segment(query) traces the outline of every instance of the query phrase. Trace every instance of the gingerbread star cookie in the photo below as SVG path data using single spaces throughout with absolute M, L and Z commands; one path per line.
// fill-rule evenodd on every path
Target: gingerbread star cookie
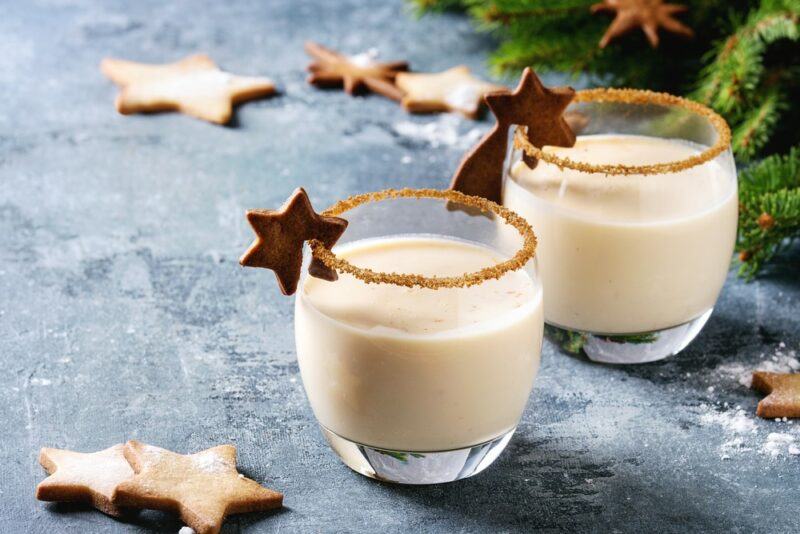
M 266 488 L 238 473 L 236 466 L 236 448 L 232 445 L 222 445 L 193 454 L 184 455 L 132 440 L 125 444 L 124 454 L 136 474 L 133 478 L 119 485 L 114 494 L 114 502 L 119 505 L 176 512 L 180 515 L 181 519 L 198 534 L 215 534 L 219 532 L 226 515 L 270 510 L 282 507 L 282 494 Z
M 121 88 L 115 102 L 117 110 L 123 114 L 165 111 L 176 111 L 217 124 L 225 124 L 231 119 L 233 105 L 246 101 L 275 94 L 275 86 L 269 78 L 237 76 L 220 70 L 208 56 L 200 54 L 187 57 L 175 63 L 154 65 L 109 58 L 102 60 L 101 71 Z
M 682 23 L 673 16 L 676 14 L 684 12 L 688 9 L 685 5 L 663 3 L 663 0 L 605 0 L 591 6 L 592 13 L 603 12 L 615 12 L 615 17 L 599 43 L 600 48 L 604 48 L 611 42 L 637 28 L 641 28 L 653 48 L 657 47 L 659 43 L 658 29 L 662 28 L 666 31 L 689 38 L 693 37 L 694 33 L 691 28 Z
M 776 418 L 781 417 L 800 418 L 800 373 L 775 373 L 758 371 L 753 373 L 752 387 L 767 396 L 758 403 L 756 415 L 765 418 Z
M 482 104 L 484 95 L 488 93 L 507 89 L 503 86 L 486 82 L 472 75 L 468 66 L 460 65 L 439 73 L 397 73 L 396 84 L 405 94 L 401 101 L 404 108 L 413 113 L 426 113 L 447 111 L 458 112 L 469 118 L 477 118 Z
M 343 87 L 346 92 L 352 95 L 364 93 L 370 91 L 400 101 L 404 93 L 394 83 L 395 77 L 399 72 L 408 70 L 408 64 L 404 61 L 378 62 L 375 58 L 376 54 L 368 52 L 351 56 L 344 55 L 313 42 L 305 42 L 305 50 L 315 60 L 307 67 L 310 73 L 307 82 L 318 87 Z
M 575 136 L 564 118 L 564 111 L 574 97 L 574 90 L 568 87 L 558 88 L 546 88 L 531 68 L 525 68 L 517 88 L 513 92 L 503 91 L 490 93 L 485 96 L 486 103 L 497 119 L 494 127 L 465 156 L 452 178 L 450 188 L 470 195 L 481 196 L 497 203 L 501 203 L 503 172 L 503 164 L 506 155 L 508 130 L 513 124 L 526 126 L 528 139 L 534 146 L 541 147 L 545 145 L 571 147 L 575 142 Z M 524 159 L 532 168 L 537 162 L 526 155 Z
M 52 448 L 41 448 L 39 461 L 50 476 L 38 485 L 36 491 L 36 498 L 43 501 L 70 502 L 83 502 L 91 504 L 100 511 L 113 516 L 121 516 L 125 511 L 112 501 L 113 492 L 119 484 L 131 479 L 134 473 L 128 462 L 123 455 L 123 444 L 118 444 L 104 450 L 93 453 L 84 453 Z
M 346 229 L 347 221 L 341 218 L 321 216 L 314 211 L 307 194 L 304 189 L 298 188 L 279 210 L 250 210 L 245 214 L 257 237 L 250 247 L 239 259 L 241 266 L 268 268 L 274 271 L 283 294 L 290 295 L 296 291 L 301 273 L 303 257 L 303 244 L 307 241 L 313 239 L 320 241 L 327 248 L 331 248 Z M 329 280 L 337 280 L 337 273 L 314 259 L 308 270 L 313 276 Z

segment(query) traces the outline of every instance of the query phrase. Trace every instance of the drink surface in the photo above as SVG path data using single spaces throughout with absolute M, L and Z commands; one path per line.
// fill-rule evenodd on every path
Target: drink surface
M 334 283 L 307 277 L 295 300 L 295 332 L 298 360 L 306 392 L 318 421 L 329 430 L 352 442 L 395 451 L 442 451 L 467 447 L 493 439 L 515 428 L 524 409 L 539 366 L 543 329 L 541 285 L 522 269 L 469 288 L 438 289 L 405 288 L 386 284 L 368 284 L 344 274 Z M 491 265 L 505 258 L 482 246 L 440 237 L 389 237 L 355 242 L 334 248 L 337 254 L 360 266 L 384 271 L 440 276 L 460 275 Z
M 720 165 L 713 162 L 693 167 L 677 173 L 622 176 L 607 176 L 562 169 L 542 161 L 533 171 L 520 161 L 511 171 L 516 183 L 541 199 L 582 218 L 622 223 L 649 223 L 691 216 L 710 210 L 731 197 L 735 193 L 730 174 Z M 686 159 L 701 152 L 700 148 L 688 142 L 643 136 L 625 135 L 593 135 L 578 137 L 573 148 L 545 147 L 546 151 L 575 161 L 599 165 L 621 164 L 631 166 L 673 162 Z
M 302 286 L 304 297 L 323 314 L 349 325 L 377 333 L 424 335 L 451 332 L 483 324 L 497 324 L 507 314 L 531 304 L 537 296 L 532 279 L 524 271 L 511 271 L 498 280 L 491 280 L 469 288 L 447 288 L 435 290 L 401 287 L 388 284 L 367 284 L 349 275 L 340 275 L 336 284 L 309 277 Z M 396 237 L 391 239 L 367 240 L 338 247 L 335 252 L 355 265 L 378 271 L 445 277 L 461 275 L 494 265 L 505 259 L 487 248 L 461 241 L 431 237 Z
M 735 239 L 738 211 L 734 168 L 712 161 L 675 173 L 623 176 L 585 173 L 541 162 L 532 170 L 520 161 L 512 167 L 504 191 L 504 205 L 521 214 L 533 225 L 539 238 L 538 258 L 545 295 L 545 321 L 566 328 L 604 334 L 626 334 L 648 332 L 676 326 L 698 317 L 713 307 L 727 274 Z M 586 163 L 641 165 L 677 161 L 698 154 L 701 148 L 684 141 L 629 135 L 579 136 L 573 148 L 545 147 L 549 151 Z

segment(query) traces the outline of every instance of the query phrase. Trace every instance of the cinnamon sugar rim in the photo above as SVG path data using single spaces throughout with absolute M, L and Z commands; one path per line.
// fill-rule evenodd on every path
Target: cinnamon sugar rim
M 515 131 L 514 140 L 514 147 L 522 150 L 529 156 L 563 168 L 568 168 L 582 172 L 618 175 L 658 174 L 678 172 L 711 161 L 730 147 L 731 139 L 731 131 L 725 119 L 708 107 L 694 101 L 666 93 L 655 92 L 647 90 L 600 88 L 577 91 L 573 102 L 617 102 L 633 104 L 653 104 L 674 107 L 681 107 L 691 112 L 706 118 L 718 134 L 714 144 L 700 153 L 682 160 L 648 165 L 594 164 L 577 161 L 546 152 L 530 143 L 525 135 L 524 129 L 518 126 Z
M 356 266 L 338 256 L 317 239 L 309 242 L 313 256 L 329 268 L 341 273 L 349 274 L 366 283 L 392 284 L 405 287 L 420 287 L 430 289 L 469 287 L 494 279 L 498 279 L 506 273 L 520 269 L 534 256 L 537 243 L 536 236 L 527 221 L 513 211 L 481 197 L 471 196 L 452 190 L 424 189 L 405 189 L 391 189 L 351 196 L 338 202 L 321 213 L 322 216 L 338 216 L 363 204 L 401 198 L 430 199 L 439 199 L 458 203 L 497 215 L 519 232 L 523 239 L 523 244 L 512 258 L 477 271 L 451 277 L 429 277 L 420 275 L 389 272 L 381 272 Z

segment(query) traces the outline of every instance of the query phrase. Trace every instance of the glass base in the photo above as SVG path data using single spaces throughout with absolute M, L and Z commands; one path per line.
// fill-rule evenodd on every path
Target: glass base
M 403 484 L 434 484 L 454 481 L 469 477 L 481 472 L 494 462 L 507 445 L 517 427 L 490 441 L 470 447 L 445 451 L 425 452 L 400 451 L 375 448 L 348 440 L 321 426 L 322 431 L 332 448 L 347 466 L 360 474 L 382 481 Z
M 547 324 L 545 330 L 548 338 L 566 352 L 573 354 L 584 353 L 591 361 L 615 364 L 629 364 L 646 363 L 660 360 L 680 352 L 697 336 L 713 312 L 713 307 L 700 316 L 684 324 L 662 330 L 626 335 L 604 335 L 565 329 Z

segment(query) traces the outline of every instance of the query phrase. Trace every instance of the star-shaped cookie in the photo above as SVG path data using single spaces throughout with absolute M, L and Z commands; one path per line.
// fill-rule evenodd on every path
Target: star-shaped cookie
M 245 215 L 257 236 L 255 240 L 239 260 L 241 265 L 252 267 L 263 267 L 274 271 L 282 291 L 285 295 L 291 295 L 296 291 L 302 268 L 303 254 L 303 245 L 307 240 L 316 239 L 323 243 L 326 248 L 331 248 L 346 229 L 347 221 L 337 217 L 324 217 L 315 212 L 304 189 L 298 188 L 279 210 L 249 210 Z M 336 280 L 336 272 L 313 260 L 309 270 L 313 276 L 330 280 Z
M 364 53 L 353 56 L 347 56 L 310 41 L 305 43 L 305 50 L 314 60 L 308 67 L 309 72 L 308 83 L 320 87 L 343 87 L 346 92 L 353 95 L 371 91 L 395 100 L 401 100 L 403 93 L 394 83 L 397 73 L 409 69 L 406 61 L 379 62 L 374 59 L 374 54 Z
M 752 387 L 767 396 L 759 402 L 756 412 L 758 416 L 766 418 L 776 418 L 781 417 L 800 418 L 800 373 L 775 373 L 758 371 L 753 373 Z
M 601 12 L 613 12 L 617 14 L 599 43 L 600 48 L 604 48 L 612 41 L 628 33 L 636 28 L 641 28 L 653 48 L 657 47 L 659 43 L 658 29 L 662 28 L 669 32 L 691 38 L 694 34 L 693 31 L 674 17 L 675 14 L 684 12 L 688 9 L 685 5 L 663 3 L 663 0 L 605 0 L 591 6 L 592 13 Z
M 93 453 L 84 453 L 52 448 L 41 448 L 39 461 L 50 476 L 38 485 L 36 491 L 36 498 L 43 501 L 70 502 L 83 502 L 91 504 L 100 511 L 113 516 L 120 516 L 125 511 L 112 502 L 113 492 L 119 484 L 132 478 L 134 473 L 128 462 L 123 455 L 123 444 L 118 444 L 104 450 Z
M 187 57 L 175 63 L 154 65 L 109 58 L 102 60 L 101 71 L 121 88 L 115 102 L 117 110 L 123 114 L 165 111 L 178 111 L 213 123 L 224 124 L 230 120 L 234 104 L 275 94 L 275 86 L 269 78 L 237 76 L 220 70 L 208 56 L 200 54 Z
M 236 466 L 236 448 L 232 445 L 222 445 L 193 454 L 184 455 L 132 440 L 125 444 L 124 454 L 136 474 L 133 478 L 119 485 L 114 494 L 114 503 L 126 506 L 177 512 L 183 521 L 198 534 L 215 534 L 219 532 L 226 515 L 271 510 L 282 506 L 282 494 L 266 488 L 238 473 Z
M 503 174 L 503 164 L 507 150 L 508 128 L 515 124 L 527 127 L 527 139 L 536 147 L 551 146 L 574 146 L 575 136 L 562 115 L 574 97 L 574 90 L 568 87 L 558 88 L 546 88 L 531 68 L 525 68 L 517 88 L 513 92 L 501 91 L 487 94 L 484 99 L 497 120 L 494 127 L 464 158 L 452 179 L 450 188 L 470 195 L 481 196 L 495 202 L 501 202 Z M 533 167 L 537 161 L 525 154 L 524 159 L 529 166 Z
M 397 86 L 405 93 L 401 101 L 404 108 L 413 113 L 426 113 L 446 111 L 454 111 L 462 114 L 469 118 L 477 118 L 484 97 L 487 93 L 507 89 L 503 86 L 486 82 L 472 75 L 468 66 L 460 65 L 439 73 L 398 73 L 395 82 Z

